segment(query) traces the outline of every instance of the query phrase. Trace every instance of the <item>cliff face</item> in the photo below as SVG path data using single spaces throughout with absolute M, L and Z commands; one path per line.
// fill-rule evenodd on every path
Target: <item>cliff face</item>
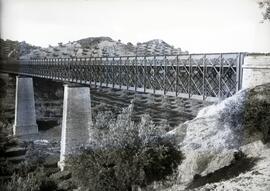
M 266 163 L 262 163 L 258 158 L 266 157 L 264 153 L 269 152 L 270 128 L 270 83 L 253 88 L 244 90 L 218 104 L 207 107 L 201 110 L 198 114 L 196 118 L 181 125 L 172 131 L 168 133 L 168 137 L 173 134 L 177 136 L 176 141 L 182 151 L 185 155 L 185 159 L 178 169 L 178 180 L 181 184 L 177 186 L 175 184 L 174 189 L 179 189 L 192 188 L 202 186 L 208 183 L 219 182 L 223 179 L 232 179 L 240 176 L 240 173 L 251 173 L 253 167 L 260 169 L 257 165 L 263 165 L 261 172 L 265 177 L 264 181 L 266 181 L 265 186 L 270 185 L 270 174 L 265 174 L 266 171 L 270 172 L 270 162 Z M 255 175 L 250 177 L 250 184 L 257 185 Z M 232 173 L 228 171 L 236 172 L 236 173 L 226 177 L 226 175 Z M 266 191 L 266 186 L 261 189 Z M 269 155 L 267 160 L 270 160 Z M 217 184 L 222 185 L 222 182 Z M 246 164 L 243 166 L 240 164 Z

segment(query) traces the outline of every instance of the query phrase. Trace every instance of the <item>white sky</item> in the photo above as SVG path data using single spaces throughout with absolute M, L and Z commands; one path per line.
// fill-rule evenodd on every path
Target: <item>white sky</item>
M 18 40 L 45 47 L 50 44 L 55 45 L 59 42 L 65 42 L 77 40 L 82 38 L 98 36 L 108 36 L 116 40 L 120 39 L 125 43 L 130 42 L 134 43 L 147 41 L 154 39 L 161 39 L 175 46 L 191 52 L 234 52 L 238 51 L 259 52 L 270 52 L 270 22 L 259 23 L 262 19 L 261 11 L 257 4 L 257 0 L 72 0 L 1 0 L 1 37 L 7 39 Z

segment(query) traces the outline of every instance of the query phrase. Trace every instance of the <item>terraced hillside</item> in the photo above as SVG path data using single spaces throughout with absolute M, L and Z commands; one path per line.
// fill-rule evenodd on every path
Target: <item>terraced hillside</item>
M 91 37 L 67 43 L 58 43 L 58 46 L 50 46 L 46 48 L 32 46 L 24 42 L 20 42 L 7 40 L 5 41 L 1 39 L 1 58 L 4 59 L 10 57 L 14 58 L 27 59 L 59 58 L 89 57 L 106 57 L 129 56 L 139 56 L 162 55 L 168 55 L 185 54 L 189 52 L 183 51 L 179 48 L 174 48 L 174 46 L 168 44 L 162 40 L 156 39 L 134 45 L 130 42 L 126 44 L 121 42 L 120 40 L 116 41 L 108 37 Z
M 133 117 L 134 121 L 139 121 L 141 116 L 145 114 L 149 114 L 156 125 L 163 124 L 168 130 L 182 123 L 195 117 L 200 108 L 210 104 L 206 102 L 183 98 L 179 98 L 167 96 L 165 97 L 158 95 L 139 93 L 131 92 L 133 91 L 118 90 L 110 88 L 91 88 L 91 94 L 92 114 L 94 119 L 98 112 L 111 111 L 116 114 L 120 113 L 122 109 L 128 107 L 133 101 L 134 107 Z M 54 82 L 50 80 L 41 80 L 37 78 L 34 78 L 34 82 L 37 122 L 41 130 L 45 130 L 51 127 L 61 125 L 63 97 L 63 88 L 62 83 Z M 3 102 L 5 102 L 5 112 L 10 122 L 14 119 L 15 86 L 15 79 L 14 76 L 8 78 L 7 93 L 8 95 Z
M 0 60 L 3 59 L 19 59 L 21 56 L 29 54 L 30 52 L 41 48 L 29 44 L 24 41 L 20 42 L 17 41 L 7 40 L 0 39 Z

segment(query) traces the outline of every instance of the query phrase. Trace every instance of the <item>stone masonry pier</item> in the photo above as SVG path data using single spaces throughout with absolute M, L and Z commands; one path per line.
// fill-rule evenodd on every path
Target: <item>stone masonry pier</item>
M 67 155 L 75 153 L 77 149 L 81 146 L 85 145 L 89 140 L 89 130 L 92 123 L 91 112 L 90 91 L 90 87 L 81 86 L 72 84 L 65 84 L 64 87 L 63 113 L 62 126 L 61 145 L 61 149 L 59 166 L 63 171 L 64 165 L 64 160 Z
M 13 128 L 13 134 L 17 136 L 25 135 L 34 134 L 38 133 L 38 128 L 36 122 L 35 103 L 34 98 L 33 81 L 31 77 L 17 76 L 16 79 L 16 85 L 15 116 L 15 120 Z

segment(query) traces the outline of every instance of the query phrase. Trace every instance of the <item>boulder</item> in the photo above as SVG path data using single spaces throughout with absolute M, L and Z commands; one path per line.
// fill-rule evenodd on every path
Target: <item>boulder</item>
M 231 165 L 237 155 L 236 153 L 243 153 L 248 157 L 258 157 L 263 149 L 265 143 L 270 141 L 270 90 L 270 84 L 264 84 L 251 89 L 246 89 L 239 92 L 235 95 L 222 101 L 222 102 L 209 106 L 201 110 L 195 119 L 186 122 L 175 129 L 167 133 L 168 137 L 176 136 L 176 142 L 185 156 L 185 158 L 178 169 L 178 181 L 182 184 L 187 184 L 191 182 L 196 175 L 204 176 L 224 167 Z

